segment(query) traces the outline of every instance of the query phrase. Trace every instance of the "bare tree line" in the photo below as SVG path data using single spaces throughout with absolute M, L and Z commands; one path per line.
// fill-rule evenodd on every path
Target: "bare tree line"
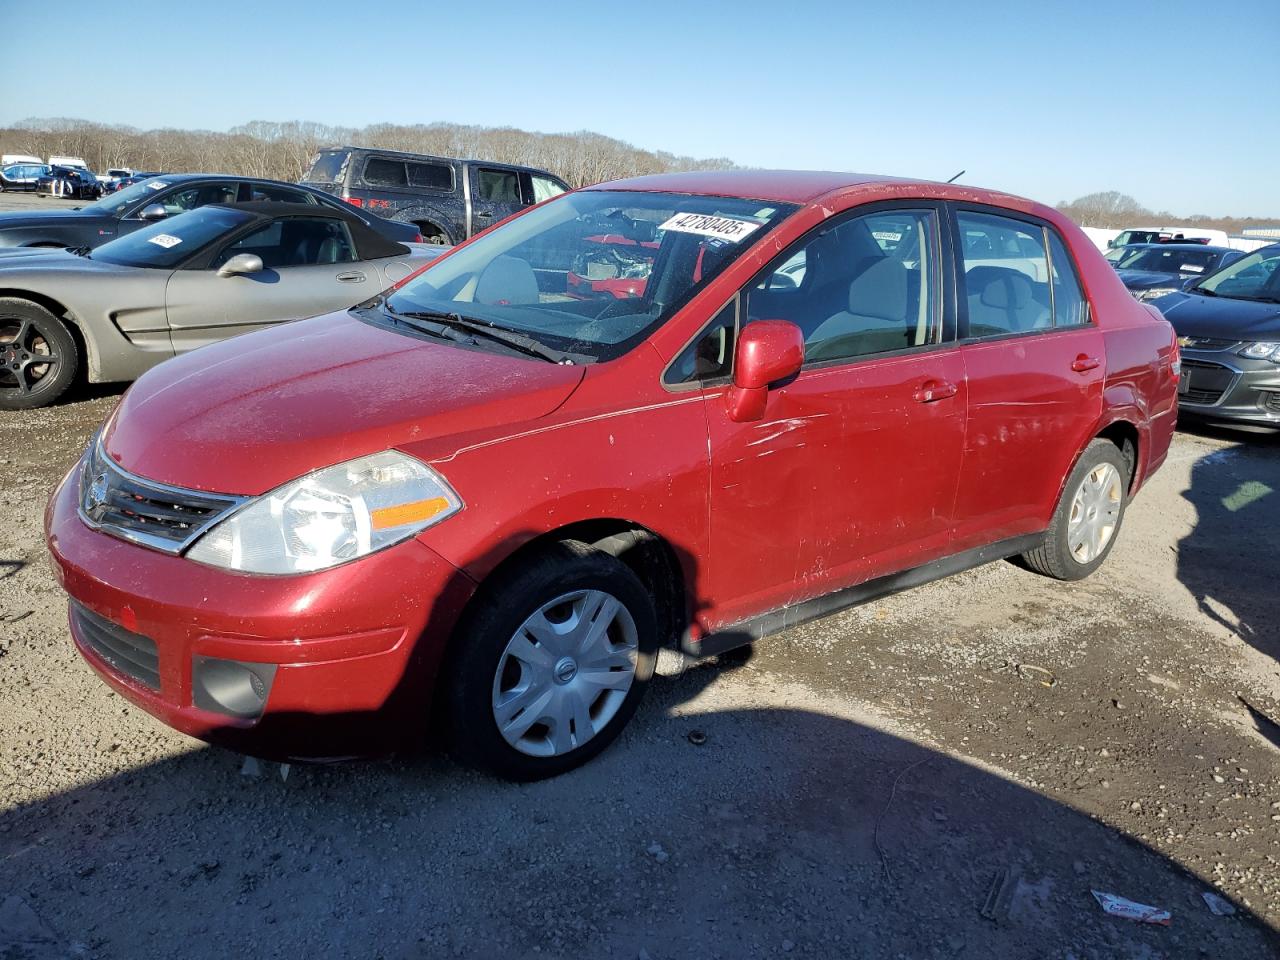
M 171 173 L 190 172 L 227 172 L 290 181 L 302 179 L 318 149 L 336 145 L 368 146 L 436 155 L 522 164 L 548 170 L 575 187 L 623 177 L 682 170 L 731 168 L 735 165 L 726 158 L 701 159 L 645 150 L 597 133 L 540 134 L 513 128 L 494 128 L 445 123 L 410 125 L 376 124 L 360 128 L 330 126 L 318 123 L 253 121 L 224 132 L 171 129 L 143 130 L 76 119 L 29 119 L 0 131 L 4 153 L 27 153 L 38 156 L 67 155 L 82 157 L 94 171 L 122 167 Z
M 1058 203 L 1057 208 L 1081 225 L 1093 227 L 1120 229 L 1131 227 L 1172 225 L 1193 226 L 1208 229 L 1219 229 L 1236 236 L 1246 227 L 1275 226 L 1280 223 L 1280 218 L 1250 217 L 1214 217 L 1204 214 L 1187 217 L 1178 217 L 1166 211 L 1152 211 L 1130 196 L 1116 191 L 1107 191 L 1090 194 L 1069 202 Z

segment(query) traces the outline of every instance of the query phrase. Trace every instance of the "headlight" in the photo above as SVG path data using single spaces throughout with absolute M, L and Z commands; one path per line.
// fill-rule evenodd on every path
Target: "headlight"
M 1146 301 L 1153 300 L 1178 291 L 1178 287 L 1166 287 L 1162 288 L 1152 288 L 1134 292 L 1136 297 L 1139 301 Z
M 292 574 L 328 568 L 366 555 L 401 541 L 461 510 L 461 500 L 441 476 L 420 461 L 393 451 L 386 451 L 319 470 L 254 499 L 200 537 L 185 556 L 202 563 L 243 572 L 265 574 Z
M 1240 351 L 1240 355 L 1251 358 L 1260 359 L 1268 359 L 1276 363 L 1280 363 L 1280 342 L 1256 342 L 1248 345 Z

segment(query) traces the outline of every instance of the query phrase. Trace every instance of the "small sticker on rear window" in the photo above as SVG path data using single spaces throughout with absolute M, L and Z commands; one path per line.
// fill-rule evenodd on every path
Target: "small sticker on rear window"
M 168 234 L 159 234 L 148 239 L 150 243 L 156 244 L 167 249 L 178 245 L 182 242 L 181 238 L 176 237 Z
M 156 190 L 162 189 L 168 186 L 168 183 L 163 181 L 149 181 L 147 185 L 149 189 Z
M 690 213 L 677 213 L 659 226 L 660 230 L 696 234 L 737 242 L 743 239 L 759 228 L 760 224 L 745 220 L 727 217 Z
M 1184 264 L 1178 269 L 1182 272 L 1203 273 L 1204 267 L 1200 265 L 1190 264 Z

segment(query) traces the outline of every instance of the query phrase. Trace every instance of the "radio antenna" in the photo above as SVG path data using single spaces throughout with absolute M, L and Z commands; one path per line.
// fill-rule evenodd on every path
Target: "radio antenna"
M 956 174 L 948 180 L 946 182 L 947 184 L 951 184 L 964 174 L 967 171 L 962 170 Z

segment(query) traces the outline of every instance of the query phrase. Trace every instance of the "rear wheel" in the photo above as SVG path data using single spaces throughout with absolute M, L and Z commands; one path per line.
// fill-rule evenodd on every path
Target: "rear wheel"
M 28 409 L 43 406 L 56 400 L 73 383 L 78 363 L 78 353 L 72 334 L 61 321 L 45 308 L 33 302 L 16 298 L 0 298 L 0 409 Z
M 448 245 L 450 241 L 447 235 L 441 227 L 428 221 L 415 222 L 424 243 L 440 245 Z
M 514 780 L 537 780 L 567 771 L 594 757 L 613 741 L 636 710 L 650 676 L 659 638 L 653 602 L 637 576 L 620 560 L 575 541 L 565 541 L 487 586 L 463 628 L 443 681 L 448 687 L 450 747 L 459 760 Z
M 1112 548 L 1119 533 L 1127 500 L 1129 465 L 1120 449 L 1108 440 L 1094 440 L 1085 450 L 1068 478 L 1042 545 L 1022 555 L 1023 559 L 1032 570 L 1062 580 L 1078 580 L 1088 576 L 1102 564 Z

